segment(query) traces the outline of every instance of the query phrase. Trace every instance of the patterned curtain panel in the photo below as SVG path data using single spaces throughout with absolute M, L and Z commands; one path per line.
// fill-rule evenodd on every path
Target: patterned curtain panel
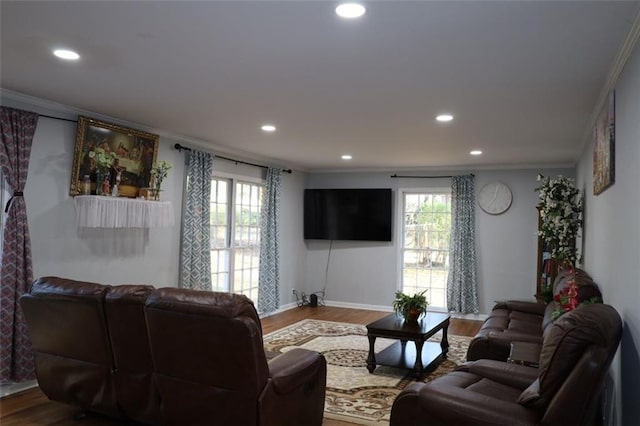
M 281 189 L 281 176 L 282 172 L 280 169 L 268 168 L 260 221 L 261 230 L 259 276 L 258 309 L 260 313 L 270 313 L 279 308 L 279 284 L 280 280 L 279 265 L 280 261 L 279 254 L 279 209 Z
M 0 166 L 9 186 L 13 191 L 13 196 L 3 208 L 6 220 L 3 238 L 0 286 L 0 379 L 1 383 L 14 382 L 21 382 L 35 378 L 33 353 L 22 311 L 19 305 L 19 298 L 27 291 L 33 279 L 31 249 L 26 207 L 23 195 L 23 190 L 26 182 L 32 142 L 38 120 L 38 114 L 9 108 L 0 107 L 0 125 L 2 144 L 0 148 Z
M 479 313 L 479 307 L 477 289 L 476 255 L 475 246 L 475 196 L 473 175 L 453 176 L 452 181 L 452 224 L 449 259 L 450 263 L 447 284 L 447 298 L 448 310 L 461 313 Z
M 184 288 L 211 291 L 210 229 L 210 202 L 211 182 L 213 167 L 213 154 L 192 150 L 190 154 L 187 175 L 186 201 L 183 214 L 182 233 L 181 271 L 180 287 Z

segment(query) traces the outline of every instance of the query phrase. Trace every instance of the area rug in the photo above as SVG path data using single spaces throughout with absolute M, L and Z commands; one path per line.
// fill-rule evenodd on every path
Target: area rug
M 391 409 L 394 399 L 406 386 L 415 381 L 409 370 L 378 366 L 371 375 L 366 368 L 366 360 L 368 353 L 368 340 L 366 336 L 366 327 L 362 325 L 315 320 L 304 320 L 264 336 L 265 350 L 282 353 L 297 347 L 317 351 L 323 354 L 327 361 L 327 384 L 324 417 L 364 425 L 384 425 L 389 423 Z M 466 352 L 471 338 L 448 334 L 449 350 L 446 359 L 422 381 L 427 382 L 447 373 L 466 360 Z M 390 339 L 376 338 L 376 353 L 397 341 Z M 440 332 L 428 340 L 440 342 L 441 336 Z

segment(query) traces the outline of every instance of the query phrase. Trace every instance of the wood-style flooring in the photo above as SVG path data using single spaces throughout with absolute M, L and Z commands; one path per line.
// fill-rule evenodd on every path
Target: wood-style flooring
M 79 421 L 73 418 L 81 412 L 77 408 L 60 403 L 51 401 L 36 387 L 16 394 L 4 397 L 0 401 L 0 425 L 5 426 L 43 426 L 47 425 L 68 426 L 110 426 L 130 424 L 90 413 Z M 306 307 L 293 309 L 262 319 L 263 332 L 266 334 L 307 318 L 360 324 L 366 324 L 389 314 L 386 312 L 341 308 L 322 306 L 316 308 Z M 469 320 L 452 319 L 449 329 L 450 334 L 466 336 L 474 336 L 480 328 L 481 322 Z M 335 420 L 325 419 L 322 426 L 347 426 L 352 424 Z

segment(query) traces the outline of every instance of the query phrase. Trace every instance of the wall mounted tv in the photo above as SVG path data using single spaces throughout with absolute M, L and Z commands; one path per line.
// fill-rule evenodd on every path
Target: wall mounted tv
M 305 189 L 304 198 L 304 239 L 383 241 L 391 241 L 392 219 L 392 189 Z

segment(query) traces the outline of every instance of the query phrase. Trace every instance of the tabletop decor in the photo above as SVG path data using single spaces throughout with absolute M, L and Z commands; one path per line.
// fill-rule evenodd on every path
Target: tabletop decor
M 170 163 L 164 160 L 160 160 L 155 164 L 151 170 L 151 174 L 153 178 L 153 200 L 159 200 L 159 194 L 161 190 L 161 186 L 163 181 L 167 176 L 169 170 L 173 167 Z
M 561 264 L 566 260 L 574 265 L 577 255 L 575 240 L 582 225 L 582 200 L 574 179 L 565 177 L 560 175 L 554 178 L 546 177 L 538 174 L 537 181 L 541 182 L 540 187 L 535 190 L 539 192 L 539 201 L 541 224 L 538 234 L 548 245 L 551 251 L 551 257 Z
M 426 312 L 428 304 L 425 294 L 427 290 L 421 292 L 411 296 L 400 291 L 397 291 L 395 295 L 395 299 L 392 304 L 395 313 L 400 314 L 404 317 L 405 321 L 412 322 L 416 322 L 422 313 Z
M 597 303 L 602 303 L 602 299 L 598 297 L 593 297 L 587 300 L 580 302 L 578 298 L 578 287 L 575 278 L 575 270 L 574 266 L 565 261 L 565 268 L 568 270 L 569 276 L 566 286 L 557 294 L 552 298 L 556 305 L 556 307 L 551 316 L 553 322 L 562 315 L 583 305 L 587 305 Z
M 139 188 L 148 186 L 151 179 L 151 169 L 156 160 L 159 136 L 157 135 L 83 116 L 79 116 L 78 121 L 70 186 L 70 195 L 74 196 L 82 193 L 82 182 L 85 175 L 90 176 L 91 186 L 97 190 L 102 190 L 102 184 L 98 185 L 97 178 L 104 178 L 104 165 L 108 165 L 109 172 L 114 184 L 118 184 L 119 196 L 137 197 Z M 120 182 L 115 181 L 119 176 Z
M 106 151 L 102 148 L 95 148 L 87 153 L 90 160 L 95 163 L 96 167 L 95 168 L 96 195 L 109 195 L 108 185 L 109 187 L 109 170 L 117 159 L 117 155 L 113 152 Z

